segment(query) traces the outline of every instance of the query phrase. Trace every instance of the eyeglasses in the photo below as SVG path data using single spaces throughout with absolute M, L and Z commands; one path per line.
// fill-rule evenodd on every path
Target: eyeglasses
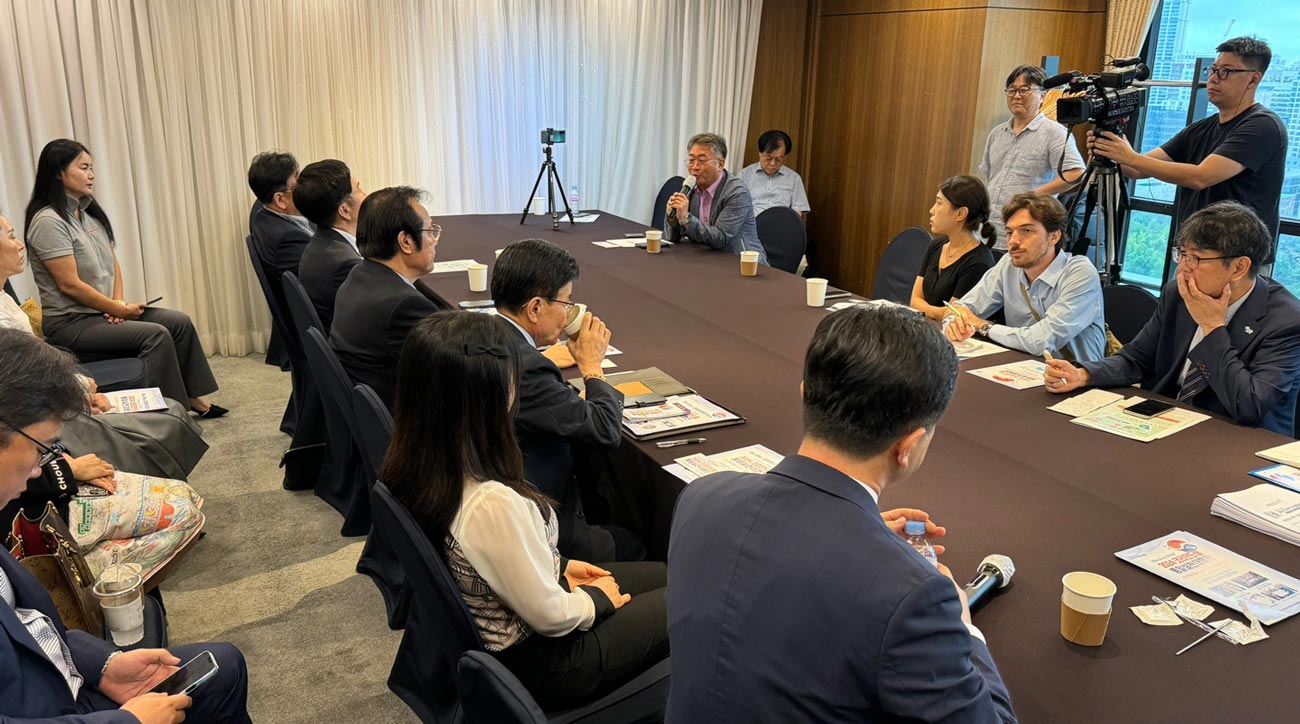
M 1203 69 L 1203 75 L 1206 80 L 1212 75 L 1216 75 L 1222 81 L 1228 80 L 1232 74 L 1239 73 L 1252 73 L 1257 71 L 1249 68 L 1241 69 L 1225 67 L 1220 67 L 1212 65 Z
M 1025 96 L 1037 91 L 1042 90 L 1040 87 L 1008 87 L 1003 91 L 1008 98 L 1013 97 Z
M 1188 262 L 1189 267 L 1195 269 L 1201 262 L 1217 260 L 1233 259 L 1240 255 L 1229 255 L 1213 257 L 1201 257 L 1195 254 L 1185 252 L 1182 247 L 1173 247 L 1171 250 L 1172 261 L 1176 264 L 1180 264 L 1185 261 Z
M 688 158 L 686 160 L 687 167 L 708 165 L 706 164 L 716 162 L 719 160 L 715 158 Z
M 0 423 L 16 432 L 33 443 L 42 453 L 35 467 L 43 467 L 58 457 L 60 452 L 42 443 L 38 440 L 29 435 L 19 428 L 0 418 Z
M 575 307 L 579 304 L 572 301 L 566 301 L 552 298 L 547 300 L 548 301 L 566 306 L 567 307 Z
M 425 228 L 420 231 L 425 234 L 432 234 L 433 239 L 436 243 L 439 240 L 442 228 L 439 224 L 432 224 L 429 228 Z

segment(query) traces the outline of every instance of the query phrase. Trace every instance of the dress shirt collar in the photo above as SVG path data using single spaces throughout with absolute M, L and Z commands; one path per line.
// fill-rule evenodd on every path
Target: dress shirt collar
M 1258 283 L 1257 277 L 1252 283 L 1250 288 L 1237 300 L 1229 305 L 1226 311 L 1225 320 L 1225 327 L 1229 324 L 1237 313 L 1254 291 Z
M 1055 258 L 1035 281 L 1041 281 L 1049 287 L 1055 288 L 1065 270 L 1067 264 L 1069 259 L 1072 255 L 1065 251 L 1061 251 L 1057 253 Z M 1033 285 L 1028 281 L 1028 277 L 1023 269 L 1019 269 L 1020 277 L 1025 283 L 1026 289 Z
M 1040 111 L 1021 131 L 1021 133 L 1029 131 L 1036 131 L 1042 124 L 1048 120 L 1044 114 Z M 1015 119 L 1011 118 L 1006 121 L 1005 130 L 1013 135 L 1018 135 L 1014 127 Z
M 756 171 L 757 175 L 772 178 L 783 176 L 786 169 L 784 165 L 774 174 L 767 174 L 761 165 L 756 165 Z
M 336 227 L 332 227 L 334 231 L 344 238 L 352 247 L 355 251 L 359 251 L 356 237 L 350 233 Z
M 871 514 L 879 515 L 876 492 L 840 470 L 812 458 L 796 454 L 787 457 L 769 472 L 787 477 L 853 503 Z
M 509 316 L 505 314 L 499 314 L 500 317 L 505 320 L 517 329 L 524 337 L 533 348 L 537 348 L 535 340 L 521 325 Z
M 715 181 L 715 182 L 705 189 L 704 188 L 704 193 L 706 193 L 710 199 L 714 198 L 718 189 L 723 183 L 728 173 L 724 170 Z
M 66 196 L 67 204 L 67 209 L 69 212 L 78 213 L 85 210 L 90 205 L 94 202 L 94 197 L 90 195 L 86 195 L 79 198 L 75 198 L 71 196 Z

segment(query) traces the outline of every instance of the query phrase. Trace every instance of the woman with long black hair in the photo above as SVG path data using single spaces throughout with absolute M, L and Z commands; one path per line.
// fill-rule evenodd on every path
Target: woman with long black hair
M 513 430 L 520 361 L 513 355 L 512 330 L 499 318 L 470 312 L 439 312 L 417 324 L 409 334 L 399 362 L 393 438 L 384 463 L 382 479 L 442 551 L 488 649 L 514 673 L 544 708 L 570 706 L 607 692 L 667 656 L 666 566 L 657 562 L 591 564 L 562 558 L 557 551 L 558 522 L 550 501 L 524 479 L 523 459 Z
M 228 411 L 202 399 L 218 389 L 192 322 L 185 313 L 124 300 L 123 278 L 115 251 L 115 237 L 107 215 L 93 195 L 95 177 L 92 157 L 85 146 L 68 138 L 48 142 L 39 157 L 32 194 L 25 213 L 26 242 L 30 253 L 33 275 L 41 296 L 44 335 L 52 343 L 84 356 L 139 356 L 144 363 L 151 383 L 161 389 L 164 396 L 183 402 L 202 417 L 219 417 Z

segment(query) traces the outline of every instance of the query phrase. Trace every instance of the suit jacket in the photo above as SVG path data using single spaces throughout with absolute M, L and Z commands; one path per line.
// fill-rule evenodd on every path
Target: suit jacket
M 571 443 L 613 448 L 621 442 L 621 423 L 624 395 L 602 380 L 588 380 L 585 400 L 565 382 L 558 367 L 541 353 L 516 327 L 510 325 L 515 340 L 515 352 L 522 363 L 516 429 L 524 460 L 526 479 L 555 501 L 565 502 L 572 470 Z
M 52 718 L 68 724 L 139 724 L 134 716 L 120 709 L 77 716 L 75 702 L 64 678 L 44 654 L 10 607 L 0 601 L 0 627 L 4 634 L 0 646 L 0 724 L 20 724 L 29 720 Z M 50 597 L 37 580 L 7 553 L 0 553 L 0 566 L 14 590 L 17 606 L 41 611 L 53 622 L 71 651 L 77 671 L 84 679 L 83 688 L 97 688 L 101 669 L 114 647 L 106 641 L 91 636 L 83 632 L 66 630 Z
M 362 259 L 353 246 L 337 231 L 331 228 L 318 228 L 303 253 L 296 273 L 310 298 L 324 327 L 323 332 L 329 334 L 334 313 L 335 300 L 339 289 L 351 271 Z
M 1015 722 L 1008 694 L 984 643 L 964 626 L 955 585 L 886 526 L 868 489 L 848 476 L 815 460 L 795 455 L 787 458 L 767 474 L 717 473 L 695 481 L 680 495 L 673 521 L 669 553 L 668 610 L 674 675 L 667 713 L 669 722 L 878 722 Z
M 367 259 L 354 267 L 339 289 L 335 302 L 335 312 L 329 336 L 331 345 L 354 384 L 363 383 L 370 385 L 391 410 L 394 404 L 397 366 L 403 344 L 411 328 L 420 321 L 441 309 L 439 305 L 424 295 L 395 272 L 378 262 Z
M 670 241 L 684 241 L 702 244 L 714 249 L 725 250 L 738 254 L 743 251 L 758 251 L 760 263 L 767 264 L 766 254 L 758 238 L 752 198 L 747 185 L 738 177 L 724 171 L 722 181 L 712 199 L 709 224 L 704 224 L 699 215 L 701 200 L 700 190 L 698 186 L 690 193 L 688 221 L 683 226 L 676 223 L 674 213 L 665 217 L 663 239 Z
M 279 308 L 288 312 L 281 284 L 281 275 L 286 271 L 297 272 L 300 259 L 312 233 L 294 222 L 265 208 L 260 202 L 254 202 L 249 219 L 249 230 L 262 262 L 272 293 Z M 273 328 L 266 355 L 266 363 L 286 370 L 289 366 L 289 358 L 277 331 Z
M 1260 427 L 1293 437 L 1300 372 L 1300 300 L 1275 281 L 1259 275 L 1253 288 L 1228 324 L 1208 334 L 1190 353 L 1188 349 L 1197 327 L 1179 293 L 1176 279 L 1164 288 L 1156 312 L 1134 339 L 1117 354 L 1104 360 L 1082 364 L 1089 373 L 1092 387 L 1119 387 L 1139 382 L 1145 390 L 1176 398 L 1181 388 L 1180 376 L 1188 358 L 1208 378 L 1209 386 L 1192 400 L 1192 404 L 1211 413 L 1227 416 L 1240 425 Z

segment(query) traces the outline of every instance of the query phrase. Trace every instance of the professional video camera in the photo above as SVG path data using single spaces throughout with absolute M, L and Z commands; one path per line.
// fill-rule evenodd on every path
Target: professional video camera
M 1150 69 L 1137 57 L 1114 59 L 1111 64 L 1113 69 L 1086 76 L 1077 70 L 1048 78 L 1043 84 L 1046 89 L 1067 85 L 1066 93 L 1084 92 L 1083 96 L 1059 98 L 1057 102 L 1057 120 L 1063 124 L 1093 123 L 1098 129 L 1123 134 L 1129 121 L 1142 104 L 1146 88 L 1132 88 L 1133 81 L 1146 81 L 1150 76 Z
M 547 128 L 540 131 L 540 142 L 545 145 L 560 144 L 565 143 L 565 137 L 566 131 L 562 129 Z

